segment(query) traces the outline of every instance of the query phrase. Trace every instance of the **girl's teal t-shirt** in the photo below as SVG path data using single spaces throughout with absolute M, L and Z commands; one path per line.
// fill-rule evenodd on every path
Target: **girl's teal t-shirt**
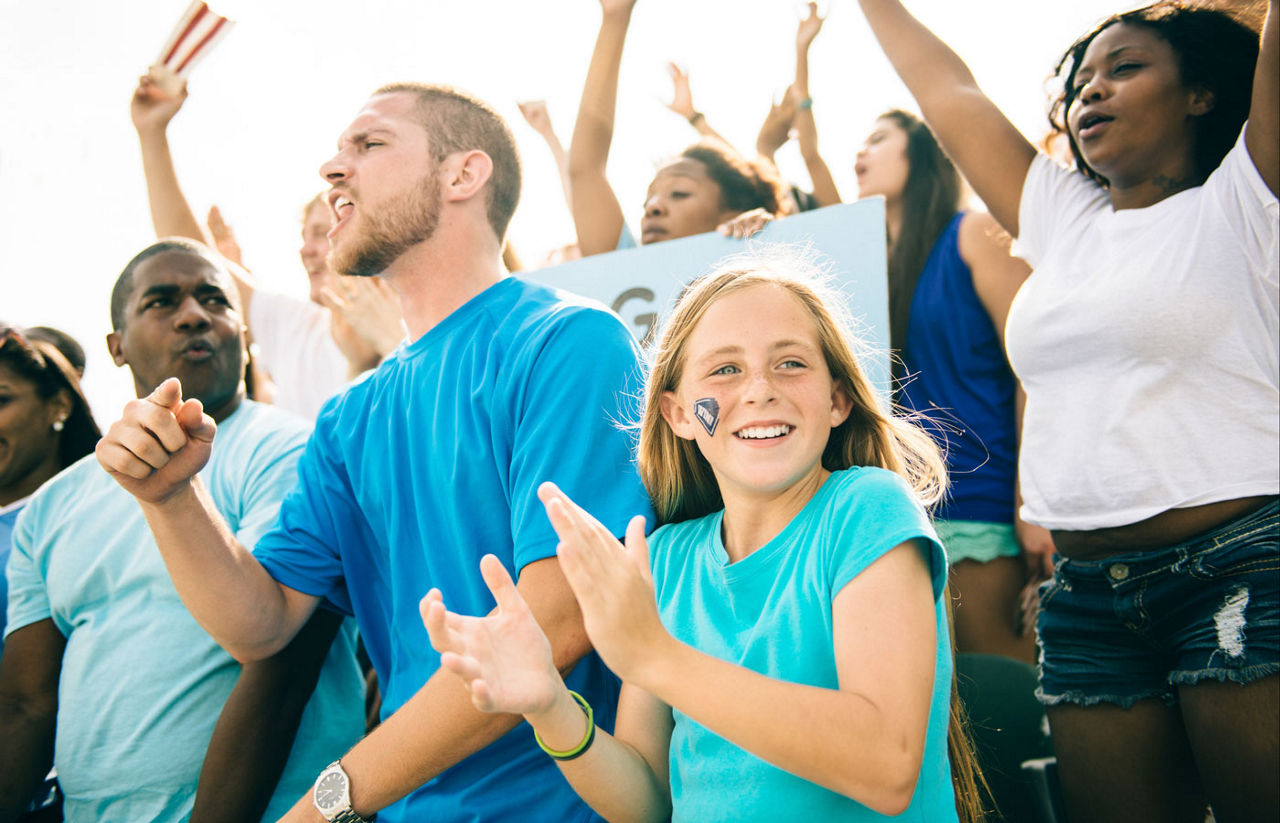
M 947 563 L 929 519 L 902 478 L 884 469 L 856 467 L 832 474 L 795 519 L 770 542 L 739 562 L 729 563 L 722 539 L 723 512 L 661 528 L 650 537 L 651 562 L 658 606 L 664 625 L 677 639 L 711 655 L 777 679 L 819 687 L 839 688 L 833 644 L 832 603 L 836 594 L 872 562 L 905 541 L 922 537 L 929 547 L 938 643 L 932 696 L 922 768 L 911 803 L 904 814 L 890 819 L 856 802 L 767 763 L 676 711 L 669 754 L 674 821 L 932 821 L 957 820 L 946 741 L 953 662 L 943 600 Z

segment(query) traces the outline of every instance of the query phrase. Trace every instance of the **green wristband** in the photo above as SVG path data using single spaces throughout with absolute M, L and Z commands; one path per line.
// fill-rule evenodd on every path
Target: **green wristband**
M 593 711 L 589 703 L 578 693 L 570 690 L 569 693 L 581 707 L 587 719 L 587 730 L 582 741 L 577 746 L 565 751 L 557 751 L 548 747 L 538 734 L 534 731 L 536 743 L 548 756 L 557 761 L 567 761 L 575 759 L 584 754 L 593 743 L 595 735 L 595 728 Z
M 698 111 L 694 111 L 687 119 L 690 125 L 696 126 L 699 121 L 703 119 L 704 115 Z
M 812 108 L 813 100 L 811 97 L 807 97 L 796 104 L 796 108 L 799 110 L 808 110 Z

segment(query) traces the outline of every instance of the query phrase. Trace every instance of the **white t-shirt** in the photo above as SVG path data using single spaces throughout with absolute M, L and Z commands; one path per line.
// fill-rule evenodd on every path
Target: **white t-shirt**
M 276 386 L 275 405 L 313 422 L 325 401 L 348 384 L 348 362 L 330 334 L 330 311 L 308 301 L 255 289 L 249 309 L 250 330 L 262 356 L 262 364 L 270 374 Z
M 1147 208 L 1113 211 L 1105 190 L 1084 176 L 1037 155 L 1028 173 L 1022 193 L 1016 249 L 1035 269 L 1010 308 L 1006 336 L 1010 362 L 1028 393 L 1019 465 L 1024 519 L 1052 529 L 1087 530 L 1135 523 L 1169 509 L 1280 492 L 1280 387 L 1278 383 L 1278 202 L 1254 167 L 1242 137 L 1204 185 L 1175 194 Z

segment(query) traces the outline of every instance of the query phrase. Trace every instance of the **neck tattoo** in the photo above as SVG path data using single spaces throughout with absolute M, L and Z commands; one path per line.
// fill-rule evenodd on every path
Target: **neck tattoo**
M 1151 180 L 1153 185 L 1160 189 L 1162 196 L 1168 196 L 1197 185 L 1199 181 L 1197 177 L 1193 175 L 1182 179 L 1175 179 L 1165 175 L 1158 175 Z

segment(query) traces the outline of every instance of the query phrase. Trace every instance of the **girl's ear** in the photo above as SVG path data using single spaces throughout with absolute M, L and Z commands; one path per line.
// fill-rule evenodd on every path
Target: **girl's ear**
M 73 409 L 71 397 L 68 391 L 61 388 L 54 396 L 45 401 L 45 407 L 46 425 L 51 426 L 57 421 L 65 422 L 70 415 Z
M 1190 106 L 1190 113 L 1194 116 L 1201 116 L 1208 113 L 1213 110 L 1216 104 L 1216 98 L 1213 92 L 1209 89 L 1203 86 L 1196 86 L 1192 91 Z
M 674 434 L 682 439 L 695 440 L 695 422 L 687 409 L 680 402 L 675 392 L 667 391 L 662 393 L 659 399 L 659 406 L 661 414 Z
M 836 381 L 832 392 L 831 425 L 833 429 L 842 424 L 850 416 L 852 405 L 852 399 L 841 381 Z

